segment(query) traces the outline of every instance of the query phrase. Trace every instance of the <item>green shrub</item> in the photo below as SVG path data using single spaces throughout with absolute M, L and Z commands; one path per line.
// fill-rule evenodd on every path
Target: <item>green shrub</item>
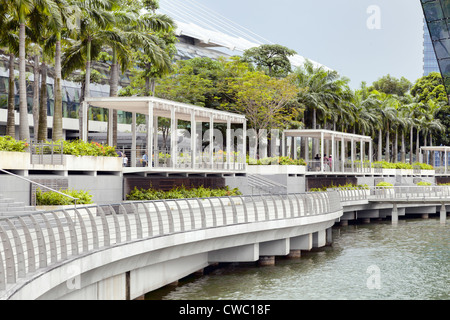
M 418 163 L 414 163 L 413 166 L 419 166 L 421 170 L 434 170 L 434 167 L 433 166 L 428 164 L 422 163 L 416 162 Z
M 304 159 L 293 159 L 289 157 L 285 156 L 275 157 L 268 157 L 262 158 L 257 160 L 252 158 L 247 155 L 247 163 L 250 165 L 301 165 L 305 167 L 306 163 Z
M 431 183 L 429 182 L 423 181 L 421 181 L 416 184 L 419 186 L 431 186 Z
M 375 186 L 380 187 L 393 187 L 393 184 L 386 182 L 380 182 Z
M 39 189 L 36 192 L 36 204 L 40 206 L 51 205 L 74 205 L 75 201 L 72 199 L 58 193 L 50 191 L 44 192 Z M 69 189 L 65 190 L 59 189 L 61 190 L 57 190 L 62 193 L 78 199 L 75 204 L 92 204 L 92 195 L 89 194 L 89 192 L 81 190 L 75 190 Z
M 81 140 L 76 140 L 72 141 L 63 141 L 63 153 L 67 155 L 82 156 L 95 156 L 114 157 L 118 156 L 114 147 L 106 145 L 102 145 L 96 142 L 90 142 L 92 143 L 85 142 Z
M 27 147 L 29 146 L 28 142 L 16 140 L 13 138 L 9 136 L 1 136 L 0 139 L 0 151 L 19 152 L 25 152 Z
M 227 196 L 234 196 L 241 195 L 241 192 L 236 188 L 231 190 L 228 186 L 224 188 L 212 189 L 201 186 L 197 188 L 187 188 L 183 186 L 181 187 L 176 187 L 168 191 L 163 191 L 152 188 L 148 189 L 138 189 L 136 186 L 127 196 L 127 200 L 134 201 L 145 201 L 152 200 L 171 199 L 194 198 L 222 197 Z

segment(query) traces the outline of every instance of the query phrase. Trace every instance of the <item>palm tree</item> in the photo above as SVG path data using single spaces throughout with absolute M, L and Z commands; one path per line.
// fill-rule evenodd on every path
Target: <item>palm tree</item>
M 59 25 L 57 20 L 49 26 L 55 35 L 55 52 L 55 98 L 53 119 L 52 138 L 53 141 L 57 141 L 63 139 L 63 135 L 62 120 L 63 116 L 62 111 L 62 73 L 61 58 L 62 52 L 61 45 L 64 28 L 69 32 L 72 32 L 75 28 L 75 23 L 79 13 L 77 7 L 71 4 L 66 0 L 54 0 L 57 6 L 58 12 L 60 15 L 62 25 Z
M 117 37 L 115 33 L 108 31 L 108 27 L 114 24 L 114 18 L 110 11 L 117 0 L 71 0 L 71 4 L 78 7 L 80 14 L 78 23 L 78 27 L 75 34 L 75 38 L 71 40 L 71 45 L 65 50 L 62 68 L 62 73 L 66 75 L 76 70 L 85 66 L 85 87 L 82 95 L 84 99 L 90 96 L 91 64 L 93 59 L 97 57 L 101 50 L 104 43 L 112 38 Z M 79 113 L 79 118 L 80 134 L 83 129 L 83 118 L 82 109 L 80 106 Z
M 339 78 L 338 72 L 332 71 L 328 71 L 321 67 L 314 67 L 313 63 L 307 60 L 301 68 L 297 68 L 295 71 L 297 78 L 297 84 L 299 88 L 304 88 L 307 90 L 300 90 L 299 96 L 298 98 L 299 102 L 312 112 L 312 128 L 317 129 L 317 110 L 324 114 L 329 110 L 329 106 L 334 102 L 339 101 L 339 84 L 336 82 Z
M 28 112 L 26 90 L 26 36 L 25 31 L 27 17 L 33 9 L 35 4 L 33 0 L 10 0 L 9 2 L 5 1 L 1 4 L 10 9 L 9 10 L 10 14 L 14 16 L 19 21 L 19 110 L 20 114 L 19 131 L 19 139 L 29 141 L 30 137 L 28 117 Z
M 6 0 L 4 2 L 0 2 L 3 6 L 0 6 L 0 46 L 7 48 L 7 52 L 9 55 L 9 72 L 8 95 L 7 118 L 6 131 L 6 135 L 13 137 L 15 137 L 15 91 L 14 93 L 15 85 L 15 59 L 18 53 L 19 48 L 18 47 L 19 43 L 18 38 L 18 21 L 13 16 L 9 14 L 8 8 Z
M 372 92 L 377 99 L 378 103 L 377 107 L 373 111 L 377 113 L 380 120 L 377 125 L 378 133 L 378 161 L 382 161 L 382 152 L 383 130 L 385 131 L 385 160 L 388 161 L 390 160 L 390 127 L 395 118 L 396 111 L 395 106 L 397 104 L 397 100 L 394 96 L 390 95 L 375 90 Z

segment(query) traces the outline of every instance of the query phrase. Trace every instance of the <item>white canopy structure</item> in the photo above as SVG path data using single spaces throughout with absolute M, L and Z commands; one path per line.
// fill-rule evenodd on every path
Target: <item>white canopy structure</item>
M 245 158 L 246 142 L 244 138 L 246 134 L 246 118 L 242 115 L 152 97 L 103 97 L 101 98 L 87 98 L 82 106 L 83 110 L 82 140 L 87 141 L 88 134 L 87 127 L 88 105 L 111 110 L 120 110 L 132 113 L 132 149 L 136 150 L 136 114 L 142 114 L 148 116 L 147 129 L 148 134 L 147 143 L 148 165 L 151 169 L 160 167 L 160 159 L 165 158 L 164 168 L 195 170 L 195 169 L 210 170 L 219 169 L 224 171 L 245 169 Z M 170 118 L 170 147 L 165 150 L 160 149 L 158 145 L 158 117 Z M 178 147 L 179 137 L 178 120 L 190 121 L 190 131 L 187 138 L 182 140 L 188 143 L 182 150 Z M 227 125 L 226 135 L 225 139 L 218 136 L 220 131 L 214 129 L 214 123 L 221 123 Z M 209 131 L 202 135 L 201 126 L 203 122 L 209 123 Z M 233 123 L 241 126 L 240 130 L 233 131 L 231 127 Z M 109 130 L 108 145 L 112 145 L 112 130 Z M 209 144 L 206 153 L 202 146 L 204 139 Z M 132 155 L 131 164 L 136 162 L 136 155 Z M 112 117 L 108 117 L 109 125 L 112 128 Z M 219 160 L 216 155 L 223 155 Z M 222 150 L 225 144 L 226 149 Z
M 291 155 L 295 160 L 298 156 L 298 146 L 300 146 L 300 154 L 302 154 L 308 164 L 308 171 L 325 172 L 364 172 L 365 162 L 370 170 L 372 161 L 372 137 L 320 129 L 304 129 L 302 130 L 284 130 L 282 138 L 282 156 L 287 155 L 289 150 Z M 359 155 L 357 152 L 356 144 L 359 144 Z M 291 141 L 290 147 L 287 141 L 288 137 Z M 366 143 L 368 146 L 368 152 L 366 152 Z M 347 157 L 348 150 L 350 155 Z M 350 149 L 347 148 L 350 143 Z M 298 138 L 301 139 L 299 144 Z M 330 157 L 326 157 L 327 153 Z
M 423 146 L 425 147 L 420 147 L 420 151 L 422 162 L 433 165 L 437 174 L 446 174 L 449 172 L 448 159 L 450 152 L 450 146 Z M 436 158 L 435 156 L 437 152 L 438 156 Z M 426 155 L 429 154 L 430 156 Z M 435 163 L 428 163 L 433 162 Z

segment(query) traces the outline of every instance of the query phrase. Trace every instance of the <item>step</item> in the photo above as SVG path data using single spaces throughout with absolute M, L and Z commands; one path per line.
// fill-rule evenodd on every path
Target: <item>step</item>
M 10 198 L 2 198 L 1 200 L 0 198 L 0 203 L 9 203 L 14 202 L 14 199 Z

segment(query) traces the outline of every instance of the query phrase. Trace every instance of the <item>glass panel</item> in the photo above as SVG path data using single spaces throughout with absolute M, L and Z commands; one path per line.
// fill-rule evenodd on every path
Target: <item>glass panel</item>
M 442 39 L 446 39 L 449 38 L 449 34 L 447 26 L 445 22 L 443 21 L 434 21 L 436 22 L 432 22 L 428 23 L 429 28 L 431 37 L 433 41 Z
M 441 40 L 434 42 L 436 54 L 437 58 L 440 59 L 450 58 L 450 39 L 446 39 L 448 40 Z
M 435 1 L 437 2 L 431 2 L 423 4 L 424 14 L 425 12 L 425 17 L 427 21 L 432 21 L 439 20 L 444 18 L 440 2 Z
M 444 78 L 446 77 L 450 77 L 450 59 L 443 59 L 438 61 L 441 71 L 441 73 Z
M 441 0 L 440 3 L 441 1 L 441 6 L 445 17 L 450 17 L 450 0 Z

